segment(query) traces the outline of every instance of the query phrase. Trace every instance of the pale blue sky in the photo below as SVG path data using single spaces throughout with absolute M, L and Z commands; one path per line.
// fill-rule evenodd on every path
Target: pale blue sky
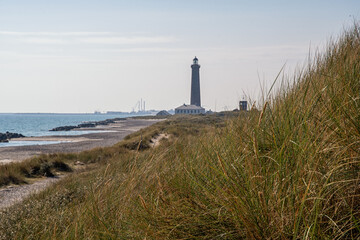
M 140 98 L 146 99 L 147 108 L 158 109 L 170 109 L 189 102 L 190 90 L 191 62 L 195 55 L 199 58 L 202 102 L 205 108 L 215 110 L 234 109 L 243 93 L 256 100 L 260 92 L 260 83 L 270 85 L 283 65 L 286 63 L 286 72 L 290 72 L 297 66 L 303 64 L 309 52 L 326 43 L 331 36 L 335 37 L 339 35 L 344 27 L 351 26 L 354 19 L 360 20 L 360 1 L 339 0 L 319 1 L 261 1 L 209 0 L 187 1 L 134 0 L 130 1 L 112 0 L 61 0 L 44 1 L 36 0 L 0 0 L 0 86 L 3 101 L 0 105 L 0 112 L 91 112 L 95 110 L 106 111 L 130 111 Z

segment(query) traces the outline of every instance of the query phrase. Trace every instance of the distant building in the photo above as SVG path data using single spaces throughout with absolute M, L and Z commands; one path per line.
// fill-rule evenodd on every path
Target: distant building
M 247 111 L 247 101 L 242 100 L 244 101 L 239 101 L 239 110 L 242 111 Z
M 184 104 L 182 106 L 175 108 L 175 114 L 205 114 L 205 109 L 199 106 L 192 105 L 188 105 Z
M 159 112 L 155 115 L 158 116 L 165 116 L 172 115 L 170 113 L 165 110 L 163 110 Z
M 200 79 L 199 72 L 200 66 L 198 63 L 198 59 L 196 56 L 193 60 L 193 64 L 191 66 L 192 70 L 191 81 L 191 90 L 190 105 L 183 104 L 183 105 L 175 109 L 175 114 L 205 114 L 205 109 L 201 107 L 200 88 Z
M 213 114 L 213 112 L 211 109 L 207 111 L 206 112 L 205 114 Z

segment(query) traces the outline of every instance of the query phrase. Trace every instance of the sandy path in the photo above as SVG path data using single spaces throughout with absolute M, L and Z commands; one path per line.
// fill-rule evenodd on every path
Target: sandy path
M 153 142 L 149 145 L 154 148 L 160 145 L 160 141 L 165 138 L 166 139 L 170 138 L 169 137 L 167 134 L 161 133 L 163 134 L 159 134 L 156 138 L 154 138 L 150 141 Z
M 54 183 L 61 179 L 61 177 L 57 177 L 53 178 L 47 178 L 43 180 L 41 180 L 31 184 L 16 186 L 10 186 L 3 189 L 0 189 L 0 210 L 11 206 L 23 200 L 27 197 L 44 189 L 53 183 Z

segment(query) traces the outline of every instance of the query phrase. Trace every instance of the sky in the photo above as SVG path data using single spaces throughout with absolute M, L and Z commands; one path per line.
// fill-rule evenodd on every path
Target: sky
M 213 0 L 53 0 L 0 0 L 0 87 L 1 95 L 0 112 L 38 112 L 87 113 L 97 111 L 132 111 L 141 98 L 146 102 L 146 109 L 169 110 L 190 102 L 191 69 L 192 59 L 197 55 L 200 66 L 201 99 L 203 107 L 214 111 L 231 110 L 238 107 L 238 101 L 244 97 L 253 101 L 261 96 L 261 89 L 269 87 L 284 66 L 284 72 L 290 74 L 304 65 L 309 54 L 326 45 L 330 38 L 336 38 L 347 28 L 360 19 L 360 0 L 331 0 L 273 1 Z

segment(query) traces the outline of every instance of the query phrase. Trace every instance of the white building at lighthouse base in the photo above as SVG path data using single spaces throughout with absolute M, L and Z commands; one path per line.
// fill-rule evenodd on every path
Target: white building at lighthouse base
M 175 114 L 205 114 L 205 109 L 199 106 L 193 105 L 188 105 L 184 104 L 176 108 L 175 109 Z

